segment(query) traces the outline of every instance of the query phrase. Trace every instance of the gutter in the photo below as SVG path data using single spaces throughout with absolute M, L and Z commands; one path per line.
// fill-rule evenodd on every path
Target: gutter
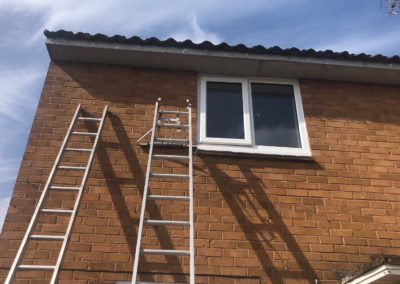
M 46 46 L 54 45 L 79 47 L 101 49 L 120 50 L 133 51 L 176 54 L 213 57 L 247 59 L 263 61 L 277 61 L 301 63 L 330 65 L 335 66 L 342 66 L 362 68 L 368 68 L 392 70 L 400 70 L 400 64 L 386 63 L 381 63 L 332 59 L 322 59 L 310 57 L 289 56 L 275 55 L 260 55 L 248 53 L 235 52 L 213 51 L 208 50 L 202 51 L 197 49 L 185 48 L 170 47 L 148 46 L 131 44 L 92 42 L 77 40 L 54 39 L 50 38 L 46 40 Z
M 359 271 L 353 273 L 347 272 L 341 279 L 341 284 L 365 284 L 372 283 L 378 280 L 385 284 L 388 280 L 392 281 L 389 283 L 400 283 L 400 256 L 381 255 L 383 256 L 373 256 L 371 262 Z
M 115 43 L 57 38 L 47 38 L 46 45 L 50 56 L 53 61 L 75 62 L 132 66 L 150 68 L 192 71 L 204 74 L 274 78 L 309 79 L 313 79 L 396 85 L 400 85 L 400 64 L 394 63 L 366 62 L 362 61 L 307 57 L 264 54 L 257 54 L 245 52 L 213 50 L 168 46 Z
M 385 280 L 381 278 L 390 277 L 391 277 L 391 281 L 394 281 L 394 277 L 397 276 L 396 278 L 396 283 L 400 282 L 400 266 L 398 265 L 393 265 L 385 264 L 375 268 L 352 280 L 343 282 L 341 283 L 350 284 L 367 284 L 375 282 L 377 280 L 381 279 L 381 281 L 385 281 Z M 395 282 L 389 282 L 391 283 L 395 283 Z

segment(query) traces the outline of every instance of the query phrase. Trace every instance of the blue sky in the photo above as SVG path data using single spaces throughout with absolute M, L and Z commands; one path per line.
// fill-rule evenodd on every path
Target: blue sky
M 119 34 L 129 36 L 137 35 L 145 38 L 154 36 L 163 39 L 172 37 L 178 40 L 191 39 L 196 42 L 207 40 L 217 43 L 224 41 L 233 44 L 243 43 L 249 46 L 255 45 L 308 48 L 319 50 L 328 49 L 357 53 L 382 54 L 390 56 L 400 54 L 400 16 L 387 16 L 381 11 L 380 0 L 253 0 L 222 1 L 218 0 L 187 1 L 165 0 L 142 1 L 134 0 L 119 1 L 93 0 L 65 0 L 61 1 L 47 0 L 0 0 L 0 134 L 0 228 L 9 201 L 32 122 L 49 62 L 49 58 L 45 46 L 44 29 L 54 30 L 63 29 L 76 32 L 103 33 L 109 35 Z

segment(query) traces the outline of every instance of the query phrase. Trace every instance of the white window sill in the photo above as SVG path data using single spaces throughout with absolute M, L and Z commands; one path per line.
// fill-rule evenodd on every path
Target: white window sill
M 257 146 L 253 147 L 239 146 L 224 145 L 202 144 L 197 144 L 197 151 L 199 152 L 213 154 L 229 154 L 237 156 L 244 155 L 246 156 L 251 155 L 271 157 L 275 157 L 285 159 L 285 158 L 292 159 L 294 158 L 299 159 L 312 160 L 312 154 L 310 150 L 306 149 L 293 148 L 281 147 L 275 147 Z

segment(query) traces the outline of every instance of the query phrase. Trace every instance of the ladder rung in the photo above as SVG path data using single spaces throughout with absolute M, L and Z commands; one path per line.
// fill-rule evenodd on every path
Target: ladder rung
M 80 190 L 80 187 L 76 187 L 62 186 L 50 186 L 51 189 L 60 190 L 72 191 L 76 191 Z
M 154 142 L 154 146 L 157 147 L 175 148 L 187 148 L 189 145 L 186 143 L 179 143 L 163 142 Z M 151 146 L 149 142 L 147 145 L 147 146 Z
M 148 198 L 150 200 L 179 200 L 186 201 L 190 200 L 189 196 L 173 196 L 155 195 L 148 195 L 147 199 Z
M 153 159 L 158 159 L 175 160 L 185 160 L 189 159 L 189 156 L 181 155 L 162 155 L 156 154 L 158 155 L 153 155 Z
M 174 128 L 188 128 L 189 126 L 190 125 L 181 124 L 177 124 L 161 123 L 157 123 L 158 128 L 159 127 Z
M 92 164 L 96 148 L 100 139 L 100 135 L 103 128 L 107 112 L 108 106 L 105 106 L 102 113 L 101 119 L 89 118 L 83 118 L 84 114 L 79 114 L 81 109 L 81 103 L 77 107 L 57 155 L 47 180 L 45 188 L 42 192 L 36 206 L 35 212 L 30 221 L 16 255 L 5 280 L 6 283 L 12 283 L 19 270 L 48 271 L 52 274 L 48 282 L 57 282 L 59 274 L 59 269 L 65 256 L 67 242 L 71 233 L 71 228 L 74 223 L 78 206 L 82 198 L 81 194 L 86 184 L 88 172 Z M 61 241 L 62 245 L 58 250 L 56 262 L 43 263 L 39 262 L 23 262 L 24 257 L 24 253 L 29 246 L 31 240 L 56 242 Z M 61 216 L 69 217 L 69 222 L 65 232 L 61 234 L 56 232 L 44 233 L 39 233 L 33 232 L 38 219 L 42 215 L 48 215 Z M 75 199 L 74 208 L 63 206 L 59 204 L 54 205 L 46 204 L 48 191 L 52 189 L 65 190 L 77 190 L 78 194 Z M 84 175 L 81 184 L 53 183 L 55 177 L 60 169 L 73 170 L 83 170 Z M 70 162 L 62 161 L 65 150 L 70 151 L 90 151 L 87 164 L 74 163 Z M 87 147 L 76 145 L 68 145 L 70 139 L 72 134 L 79 135 L 93 135 L 92 147 Z M 97 130 L 93 130 L 74 128 L 79 119 L 97 120 Z M 59 201 L 61 204 L 62 198 Z
M 189 226 L 190 224 L 190 222 L 188 221 L 181 221 L 163 220 L 146 220 L 145 219 L 144 224 L 148 225 L 159 226 L 170 226 L 168 225 L 175 226 Z
M 22 270 L 54 270 L 55 268 L 55 266 L 43 265 L 18 265 L 17 268 Z
M 183 115 L 187 115 L 190 113 L 188 112 L 182 111 L 178 111 L 164 110 L 160 110 L 159 113 L 162 114 L 170 114 Z
M 189 175 L 185 174 L 171 174 L 155 173 L 151 173 L 152 178 L 153 177 L 166 178 L 189 178 Z
M 190 141 L 187 139 L 183 139 L 167 138 L 155 138 L 155 141 L 158 142 L 180 142 L 180 143 L 184 142 L 188 143 Z
M 76 170 L 86 170 L 86 167 L 69 166 L 68 166 L 58 166 L 59 169 L 63 169 Z
M 97 118 L 87 117 L 80 117 L 77 119 L 82 120 L 86 120 L 97 121 L 101 121 L 101 118 Z
M 75 131 L 73 132 L 72 133 L 72 134 L 77 135 L 83 135 L 96 136 L 97 134 L 97 132 L 81 132 Z
M 65 150 L 70 151 L 78 151 L 87 152 L 91 152 L 92 150 L 93 149 L 78 148 L 65 148 Z
M 46 240 L 64 240 L 65 238 L 65 236 L 48 235 L 31 235 L 30 238 L 33 239 L 37 240 L 41 239 Z
M 154 249 L 142 249 L 142 254 L 161 255 L 167 255 L 186 256 L 190 256 L 190 251 L 188 250 L 172 250 Z
M 56 209 L 41 209 L 40 211 L 44 213 L 48 213 L 61 214 L 72 214 L 73 212 L 73 210 Z

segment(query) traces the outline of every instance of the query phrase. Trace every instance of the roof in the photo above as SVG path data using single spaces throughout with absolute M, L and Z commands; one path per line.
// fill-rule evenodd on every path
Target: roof
M 189 71 L 209 75 L 288 79 L 312 79 L 396 85 L 400 85 L 400 56 L 389 57 L 381 55 L 351 54 L 347 52 L 317 51 L 312 49 L 302 50 L 295 48 L 283 49 L 279 47 L 272 47 L 268 48 L 261 46 L 248 47 L 242 44 L 232 46 L 226 43 L 214 44 L 210 42 L 194 43 L 189 40 L 179 42 L 173 39 L 161 40 L 154 38 L 142 39 L 136 36 L 129 38 L 117 35 L 111 37 L 101 34 L 75 33 L 62 30 L 53 32 L 45 30 L 46 44 L 51 59 L 56 62 L 71 62 L 118 65 L 149 68 Z
M 305 49 L 301 50 L 294 47 L 285 49 L 275 46 L 266 48 L 266 47 L 259 45 L 248 47 L 244 44 L 230 45 L 224 42 L 218 44 L 214 44 L 208 41 L 204 41 L 201 43 L 195 43 L 190 40 L 178 41 L 172 38 L 163 40 L 153 37 L 145 39 L 135 36 L 129 38 L 120 35 L 108 36 L 100 33 L 93 35 L 81 32 L 75 33 L 63 30 L 55 31 L 51 31 L 45 30 L 44 33 L 47 38 L 52 39 L 56 39 L 81 40 L 91 42 L 118 43 L 123 44 L 133 44 L 145 46 L 171 47 L 182 48 L 189 48 L 199 50 L 221 51 L 228 52 L 239 52 L 253 54 L 268 55 L 296 56 L 301 57 L 324 58 L 344 60 L 369 62 L 390 63 L 400 64 L 400 56 L 397 55 L 390 57 L 379 54 L 377 55 L 370 55 L 363 53 L 357 54 L 353 54 L 346 51 L 342 52 L 335 52 L 331 50 L 317 51 L 313 49 Z

